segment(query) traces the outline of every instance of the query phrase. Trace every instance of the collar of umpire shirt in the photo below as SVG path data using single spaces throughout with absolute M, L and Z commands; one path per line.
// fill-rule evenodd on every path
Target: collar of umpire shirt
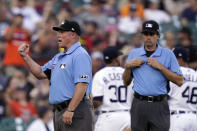
M 65 52 L 62 52 L 62 55 L 68 55 L 75 51 L 75 50 L 82 45 L 80 44 L 82 43 L 78 42 L 74 44 Z
M 160 45 L 159 44 L 158 42 L 157 44 L 157 48 L 156 51 L 150 56 L 160 56 L 162 51 L 162 49 Z M 143 45 L 141 48 L 140 46 L 140 50 L 139 54 L 143 56 L 144 55 L 146 55 L 146 52 Z

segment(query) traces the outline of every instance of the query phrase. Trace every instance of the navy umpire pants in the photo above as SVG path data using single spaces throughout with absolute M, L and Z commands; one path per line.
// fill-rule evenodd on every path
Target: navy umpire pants
M 55 109 L 54 120 L 54 125 L 55 131 L 93 131 L 93 108 L 92 103 L 89 99 L 85 99 L 81 101 L 78 106 L 75 110 L 71 125 L 66 125 L 62 120 L 62 116 L 66 109 L 66 108 L 60 111 L 56 110 Z
M 141 100 L 137 98 L 134 97 L 134 98 L 131 109 L 131 125 L 132 131 L 169 131 L 170 123 L 170 113 L 168 104 L 167 100 L 164 100 L 156 102 L 149 102 L 145 100 Z

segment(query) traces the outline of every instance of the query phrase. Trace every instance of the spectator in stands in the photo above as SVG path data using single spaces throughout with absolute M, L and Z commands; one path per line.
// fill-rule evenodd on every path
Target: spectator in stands
M 29 72 L 26 68 L 21 66 L 22 67 L 16 67 L 16 69 L 14 71 L 11 79 L 16 79 L 18 81 L 18 85 L 14 85 L 22 89 L 24 89 L 27 94 L 28 101 L 29 99 L 30 101 L 29 95 L 31 91 L 34 87 L 34 85 L 30 82 L 28 80 Z
M 16 6 L 11 9 L 12 13 L 15 14 L 19 14 L 19 13 L 23 15 L 24 16 L 23 23 L 23 27 L 31 31 L 32 32 L 34 32 L 36 28 L 36 24 L 41 21 L 41 19 L 42 17 L 38 14 L 34 8 L 30 7 L 27 6 L 27 0 L 17 0 L 16 2 Z
M 110 46 L 115 46 L 119 49 L 121 49 L 127 42 L 126 37 L 125 39 L 124 35 L 121 36 L 119 32 L 118 27 L 117 25 L 108 25 L 107 27 L 106 25 L 105 31 L 106 35 L 105 36 L 107 40 L 107 45 Z
M 101 51 L 102 52 L 107 46 L 107 44 L 105 40 L 100 38 L 95 38 L 97 39 L 93 40 L 93 45 L 92 52 L 95 51 Z
M 109 0 L 105 1 L 105 3 L 102 7 L 102 13 L 104 13 L 107 17 L 109 25 L 110 24 L 116 24 L 117 22 L 117 21 L 119 14 L 116 4 L 116 1 L 114 0 Z
M 106 36 L 107 42 L 109 46 L 116 46 L 117 45 L 118 37 L 119 39 L 119 34 L 117 25 L 113 24 L 115 25 L 109 25 L 105 27 Z
M 15 89 L 11 92 L 10 93 L 8 88 L 7 93 L 7 97 L 6 101 L 8 104 L 11 110 L 14 117 L 19 117 L 23 119 L 26 123 L 29 123 L 33 118 L 37 117 L 37 110 L 36 108 L 32 103 L 28 102 L 27 98 L 27 94 L 25 90 L 21 88 L 18 87 Z M 13 99 L 12 99 L 10 95 L 14 96 L 13 97 Z
M 5 6 L 1 0 L 0 2 L 0 13 L 1 11 L 0 16 L 0 41 L 4 40 L 3 39 L 3 36 L 6 29 L 9 25 L 10 23 L 9 17 L 11 17 L 11 15 L 6 7 L 6 4 Z
M 188 6 L 188 0 L 166 0 L 162 1 L 164 2 L 165 9 L 166 9 L 168 13 L 172 16 L 179 16 L 184 9 Z
M 54 10 L 55 2 L 57 1 L 53 1 L 49 0 L 50 1 L 47 0 L 44 5 L 42 16 L 41 23 L 40 21 L 37 25 L 37 28 L 35 29 L 40 30 L 41 29 L 42 31 L 43 27 L 48 26 L 48 23 L 50 19 L 51 21 L 51 18 L 55 18 L 55 19 L 59 17 L 55 15 L 58 15 L 54 13 L 56 12 Z M 53 25 L 55 24 L 51 25 L 49 23 L 50 27 L 51 30 L 51 26 L 55 26 Z M 54 23 L 56 24 L 58 23 Z
M 55 46 L 51 44 L 57 40 L 54 37 L 53 32 L 48 32 L 47 30 L 43 30 L 39 32 L 37 42 L 36 40 L 33 46 L 32 44 L 32 54 L 31 52 L 32 57 L 35 61 L 41 65 L 42 65 L 47 62 L 58 52 L 58 48 Z
M 101 35 L 98 31 L 98 27 L 99 29 L 97 22 L 93 21 L 85 21 L 85 26 L 84 35 L 82 37 L 85 41 L 85 45 L 88 51 L 92 51 L 93 49 L 94 46 L 95 49 L 94 45 L 93 45 L 93 41 L 95 41 L 97 39 L 103 40 L 104 42 L 105 38 L 102 34 Z
M 136 9 L 137 15 L 137 16 L 141 18 L 143 21 L 144 17 L 144 7 L 139 0 L 129 0 L 127 4 L 126 4 L 122 7 L 120 13 L 121 11 L 121 17 L 125 17 L 130 15 L 129 11 L 130 13 L 130 9 L 131 5 L 136 5 L 137 7 L 137 11 Z
M 99 70 L 102 68 L 104 62 L 103 59 L 103 53 L 99 51 L 95 51 L 91 53 L 92 65 L 92 73 L 93 75 Z
M 189 0 L 189 7 L 184 10 L 181 15 L 181 21 L 183 25 L 187 25 L 189 21 L 190 22 L 197 22 L 197 0 Z
M 61 8 L 58 14 L 57 15 L 58 22 L 61 22 L 66 19 L 67 20 L 71 20 L 73 15 L 73 13 L 71 9 L 69 8 Z
M 5 34 L 6 46 L 5 54 L 3 62 L 4 62 L 4 65 L 9 66 L 24 66 L 25 64 L 21 57 L 20 56 L 17 52 L 17 50 L 19 46 L 21 43 L 25 43 L 29 44 L 30 42 L 31 33 L 27 30 L 22 27 L 23 19 L 24 16 L 21 14 L 15 14 L 13 19 L 12 22 L 11 26 L 9 26 L 6 30 Z
M 56 34 L 55 32 L 51 30 L 51 27 L 55 25 L 57 22 L 56 16 L 50 15 L 45 22 L 43 20 L 42 24 L 42 28 L 41 26 L 37 31 L 37 32 L 32 38 L 32 46 L 31 55 L 33 59 L 41 65 L 42 65 L 52 58 L 58 51 L 58 47 L 54 43 L 57 41 Z
M 52 109 L 48 106 L 40 106 L 42 107 L 38 107 L 38 115 L 39 117 L 35 120 L 28 126 L 27 131 L 52 131 L 54 130 L 53 125 L 52 118 L 53 120 L 53 114 Z
M 32 1 L 34 2 L 33 5 L 34 3 L 34 8 L 39 15 L 42 15 L 43 13 L 44 8 L 45 4 L 45 1 L 41 0 Z
M 102 10 L 101 11 L 102 3 L 99 1 L 101 0 L 92 0 L 89 8 L 85 11 L 79 14 L 75 19 L 75 21 L 79 21 L 79 23 L 81 23 L 85 21 L 96 21 L 98 25 L 98 28 L 99 32 L 103 32 L 101 31 L 104 30 L 105 27 L 108 23 L 108 19 L 106 15 L 101 12 Z
M 164 11 L 159 9 L 159 0 L 149 0 L 148 7 L 145 11 L 144 13 L 146 21 L 147 20 L 154 20 L 159 23 L 161 23 L 170 22 L 171 20 L 170 16 Z
M 126 34 L 133 34 L 140 30 L 141 26 L 141 20 L 137 15 L 137 5 L 135 4 L 131 4 L 129 12 L 129 16 L 124 17 L 120 18 L 120 20 L 118 24 L 118 29 L 122 32 Z
M 179 41 L 178 46 L 180 46 L 186 48 L 189 53 L 189 61 L 188 63 L 190 68 L 197 69 L 197 48 L 194 44 L 193 46 L 192 39 L 192 34 L 190 29 L 186 27 L 183 27 L 178 33 L 178 43 Z
M 49 99 L 48 101 L 49 93 L 49 80 L 47 79 L 45 80 L 39 81 L 35 86 L 35 88 L 31 91 L 30 96 L 32 103 L 35 103 L 36 106 L 45 106 L 49 104 Z
M 171 32 L 167 32 L 164 34 L 165 46 L 165 47 L 171 50 L 173 50 L 176 44 L 175 37 L 173 33 Z

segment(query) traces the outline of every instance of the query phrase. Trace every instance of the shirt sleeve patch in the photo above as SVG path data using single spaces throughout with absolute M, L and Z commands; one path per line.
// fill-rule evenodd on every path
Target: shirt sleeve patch
M 79 78 L 82 79 L 88 79 L 90 77 L 87 75 L 80 75 Z

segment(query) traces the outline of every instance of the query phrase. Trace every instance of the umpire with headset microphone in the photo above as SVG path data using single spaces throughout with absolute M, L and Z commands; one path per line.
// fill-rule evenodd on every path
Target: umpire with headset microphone
M 144 22 L 142 26 L 142 33 L 144 44 L 141 48 L 133 49 L 129 55 L 125 66 L 125 70 L 123 74 L 123 80 L 125 85 L 129 85 L 132 79 L 134 80 L 134 84 L 133 88 L 134 92 L 134 98 L 131 109 L 131 125 L 132 131 L 168 131 L 170 126 L 170 114 L 169 107 L 167 101 L 167 86 L 168 80 L 180 86 L 183 84 L 183 79 L 181 71 L 180 73 L 180 68 L 177 61 L 175 56 L 174 56 L 173 52 L 168 49 L 160 47 L 158 40 L 160 36 L 159 31 L 159 25 L 154 20 L 150 20 Z
M 53 27 L 53 30 L 57 32 L 58 41 L 58 45 L 60 48 L 64 48 L 64 52 L 59 53 L 56 55 L 48 62 L 42 67 L 35 62 L 31 58 L 27 53 L 29 49 L 29 45 L 23 44 L 18 48 L 19 55 L 20 54 L 26 63 L 31 72 L 35 76 L 40 79 L 45 79 L 49 78 L 50 80 L 49 102 L 55 107 L 54 123 L 55 131 L 83 131 L 81 130 L 89 131 L 93 131 L 92 110 L 92 105 L 91 101 L 86 97 L 91 93 L 92 77 L 92 63 L 90 57 L 86 51 L 81 45 L 79 41 L 80 33 L 81 33 L 80 28 L 77 22 L 64 20 L 60 25 L 61 26 Z

